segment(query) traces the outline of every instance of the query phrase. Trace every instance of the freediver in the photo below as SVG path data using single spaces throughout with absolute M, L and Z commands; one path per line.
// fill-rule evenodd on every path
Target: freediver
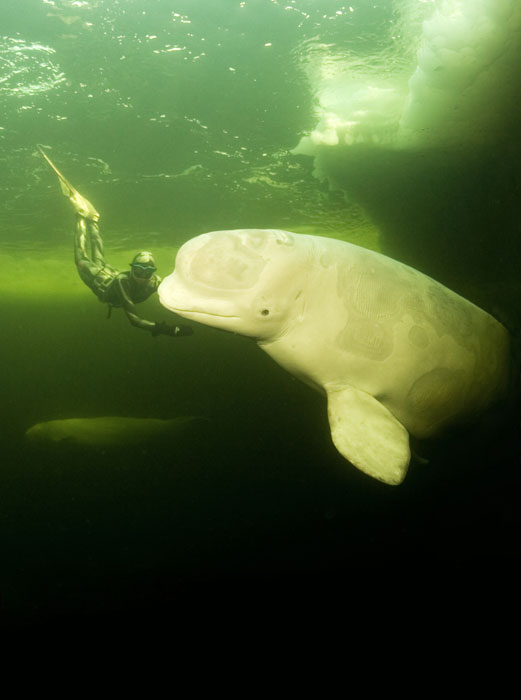
M 121 272 L 106 262 L 104 255 L 104 249 L 98 226 L 100 215 L 89 201 L 77 192 L 54 165 L 42 148 L 38 146 L 39 151 L 58 177 L 63 194 L 70 200 L 77 214 L 74 245 L 75 263 L 81 279 L 93 292 L 101 302 L 108 304 L 110 317 L 112 307 L 122 308 L 131 324 L 136 327 L 150 332 L 153 337 L 158 335 L 181 336 L 191 335 L 193 331 L 191 327 L 185 325 L 173 326 L 163 322 L 153 322 L 142 318 L 136 313 L 135 305 L 144 301 L 157 291 L 161 279 L 156 273 L 157 268 L 152 254 L 147 251 L 142 251 L 135 255 L 130 265 L 130 270 Z M 90 245 L 90 256 L 87 250 Z

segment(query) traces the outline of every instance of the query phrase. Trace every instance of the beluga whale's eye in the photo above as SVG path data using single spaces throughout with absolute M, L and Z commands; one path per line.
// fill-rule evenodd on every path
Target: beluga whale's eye
M 268 316 L 270 313 L 269 309 L 265 309 L 267 308 L 261 310 L 261 315 L 266 316 Z

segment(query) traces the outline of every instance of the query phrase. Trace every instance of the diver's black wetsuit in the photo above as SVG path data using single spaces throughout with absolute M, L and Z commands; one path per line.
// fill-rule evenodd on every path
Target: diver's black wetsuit
M 78 214 L 77 219 L 75 237 L 75 262 L 80 276 L 84 283 L 91 289 L 101 302 L 106 303 L 111 307 L 123 308 L 130 322 L 134 326 L 144 330 L 150 331 L 152 335 L 162 334 L 175 336 L 192 334 L 192 329 L 187 326 L 171 326 L 164 322 L 152 322 L 139 317 L 135 310 L 135 304 L 143 302 L 157 291 L 161 278 L 154 273 L 147 279 L 143 279 L 138 282 L 134 279 L 132 272 L 120 272 L 105 261 L 102 241 L 97 223 Z M 91 251 L 90 256 L 87 250 L 89 243 Z

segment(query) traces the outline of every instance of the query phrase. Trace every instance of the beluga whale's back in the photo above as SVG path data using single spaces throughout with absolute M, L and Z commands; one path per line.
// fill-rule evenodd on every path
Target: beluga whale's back
M 342 455 L 362 471 L 390 485 L 403 481 L 410 459 L 409 434 L 421 439 L 434 436 L 450 424 L 470 420 L 507 394 L 510 371 L 509 337 L 505 328 L 485 311 L 420 272 L 380 254 L 339 240 L 275 230 L 251 229 L 205 233 L 190 240 L 179 249 L 174 272 L 163 280 L 158 290 L 162 305 L 187 319 L 252 337 L 274 360 L 299 379 L 327 395 L 329 421 L 333 442 Z

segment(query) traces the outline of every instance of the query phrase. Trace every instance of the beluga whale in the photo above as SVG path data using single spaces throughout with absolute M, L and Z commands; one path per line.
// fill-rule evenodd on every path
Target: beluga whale
M 76 447 L 105 450 L 109 449 L 128 448 L 133 449 L 144 446 L 172 442 L 181 438 L 191 430 L 205 423 L 204 417 L 180 416 L 170 419 L 142 418 L 119 416 L 104 416 L 101 417 L 56 419 L 35 424 L 26 430 L 25 437 L 28 443 L 35 445 L 77 446 Z
M 340 240 L 271 229 L 241 229 L 205 233 L 187 241 L 177 252 L 174 271 L 161 282 L 158 292 L 162 305 L 184 318 L 250 337 L 285 370 L 326 396 L 331 437 L 338 451 L 354 466 L 383 483 L 395 485 L 403 481 L 411 459 L 410 436 L 421 439 L 433 437 L 455 423 L 470 421 L 508 395 L 510 371 L 510 344 L 508 331 L 487 312 L 415 269 L 376 252 Z

